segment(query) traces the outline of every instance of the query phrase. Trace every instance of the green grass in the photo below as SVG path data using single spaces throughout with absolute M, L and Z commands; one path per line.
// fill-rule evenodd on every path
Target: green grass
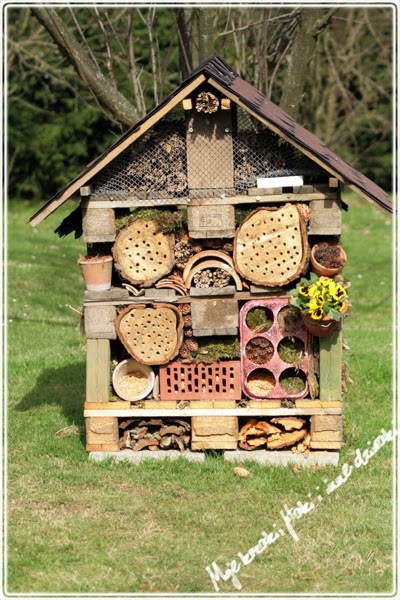
M 340 468 L 298 470 L 250 466 L 251 478 L 238 478 L 217 453 L 211 453 L 204 464 L 164 461 L 137 465 L 88 462 L 83 435 L 55 436 L 58 430 L 73 424 L 82 428 L 85 381 L 85 341 L 78 329 L 77 315 L 67 305 L 79 308 L 84 288 L 76 261 L 84 243 L 68 238 L 61 240 L 51 232 L 72 207 L 63 208 L 34 230 L 25 223 L 40 205 L 10 202 L 8 224 L 8 489 L 7 574 L 6 589 L 10 593 L 115 593 L 213 593 L 213 586 L 205 568 L 215 560 L 221 568 L 256 544 L 264 531 L 283 526 L 280 510 L 322 492 L 323 500 L 314 510 L 293 524 L 300 541 L 287 534 L 238 573 L 244 594 L 389 593 L 392 588 L 392 444 L 387 444 L 332 495 L 327 495 L 324 481 L 339 476 L 343 462 L 353 462 L 357 447 L 363 450 L 382 428 L 390 429 L 392 416 L 392 237 L 391 220 L 355 196 L 349 197 L 350 212 L 344 215 L 343 245 L 349 258 L 344 274 L 352 281 L 350 317 L 345 321 L 346 361 L 350 378 L 345 404 L 345 439 Z M 229 581 L 220 583 L 221 593 L 234 594 L 235 589 Z

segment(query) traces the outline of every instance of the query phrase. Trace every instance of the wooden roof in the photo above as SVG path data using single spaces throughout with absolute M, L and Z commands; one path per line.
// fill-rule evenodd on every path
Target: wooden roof
M 253 86 L 240 78 L 222 58 L 214 56 L 195 69 L 185 81 L 160 104 L 148 113 L 145 117 L 126 132 L 107 150 L 93 161 L 73 180 L 48 201 L 29 221 L 34 227 L 53 212 L 100 171 L 165 115 L 205 81 L 212 85 L 245 109 L 267 126 L 357 193 L 379 208 L 388 213 L 394 213 L 394 207 L 385 191 L 329 149 L 319 138 L 297 123 L 286 113 L 262 94 Z

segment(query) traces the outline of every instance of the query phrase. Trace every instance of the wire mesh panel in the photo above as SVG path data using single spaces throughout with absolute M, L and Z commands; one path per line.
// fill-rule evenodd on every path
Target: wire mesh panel
M 244 194 L 248 188 L 257 187 L 257 178 L 300 175 L 308 182 L 317 181 L 327 174 L 323 169 L 240 107 L 233 104 L 231 112 L 219 110 L 212 115 L 203 115 L 204 118 L 197 119 L 195 109 L 186 115 L 182 108 L 176 107 L 93 178 L 91 185 L 93 195 L 112 195 L 114 199 L 136 198 L 153 203 L 156 198 L 214 197 L 223 194 Z
M 324 170 L 294 147 L 250 115 L 242 107 L 237 106 L 237 117 L 233 134 L 235 189 L 238 193 L 252 187 L 257 187 L 257 178 L 292 176 L 297 175 L 306 177 L 310 180 L 317 179 L 325 174 Z

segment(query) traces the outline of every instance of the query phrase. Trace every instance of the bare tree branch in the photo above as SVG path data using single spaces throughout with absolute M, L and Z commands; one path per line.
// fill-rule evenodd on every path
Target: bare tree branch
M 31 8 L 32 12 L 49 33 L 61 51 L 75 68 L 84 84 L 90 89 L 100 105 L 108 109 L 120 123 L 131 126 L 139 120 L 137 108 L 132 105 L 105 77 L 86 53 L 73 34 L 67 27 L 54 9 L 36 6 Z

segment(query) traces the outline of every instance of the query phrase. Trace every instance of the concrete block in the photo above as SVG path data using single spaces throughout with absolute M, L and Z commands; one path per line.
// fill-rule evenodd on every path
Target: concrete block
M 239 317 L 238 303 L 236 300 L 219 298 L 221 299 L 213 299 L 193 300 L 191 304 L 192 328 L 195 336 L 226 335 L 237 335 L 238 331 Z
M 160 299 L 168 301 L 172 301 L 176 299 L 177 295 L 174 289 L 164 288 L 159 289 L 155 288 L 149 288 L 145 290 L 144 298 L 153 299 Z
M 112 287 L 108 290 L 104 291 L 84 291 L 84 302 L 105 302 L 112 301 L 125 300 L 129 298 L 129 292 L 127 289 L 120 287 Z
M 233 205 L 218 205 L 214 206 L 188 206 L 188 218 L 189 236 L 193 238 L 212 238 L 233 237 L 235 234 L 235 213 Z
M 178 450 L 156 450 L 158 451 L 143 450 L 139 452 L 135 452 L 129 449 L 116 452 L 89 452 L 89 459 L 94 461 L 99 462 L 111 459 L 115 462 L 120 462 L 124 461 L 138 464 L 145 460 L 163 460 L 167 459 L 174 460 L 182 458 L 191 462 L 205 462 L 205 454 L 201 452 L 192 452 L 188 450 L 181 452 Z
M 115 327 L 116 315 L 117 317 L 116 307 L 112 305 L 94 305 L 84 307 L 84 322 L 85 334 L 88 339 L 116 339 L 117 337 Z
M 224 452 L 224 459 L 229 462 L 233 462 L 254 461 L 261 465 L 280 466 L 287 466 L 293 464 L 299 465 L 304 467 L 319 466 L 338 466 L 339 460 L 339 452 L 312 452 L 307 455 L 301 454 L 297 454 L 287 451 L 275 451 L 256 450 L 251 452 L 240 450 L 235 451 L 228 451 Z
M 333 200 L 314 200 L 309 203 L 310 213 L 310 221 L 308 227 L 308 235 L 340 235 L 342 226 L 341 202 L 338 198 Z
M 114 208 L 89 208 L 82 208 L 83 216 L 83 236 L 86 243 L 106 242 L 110 242 L 114 241 L 116 236 L 115 217 Z
M 230 285 L 220 288 L 200 288 L 190 287 L 190 296 L 192 297 L 217 296 L 221 296 L 234 295 L 236 291 L 236 287 L 232 285 Z

